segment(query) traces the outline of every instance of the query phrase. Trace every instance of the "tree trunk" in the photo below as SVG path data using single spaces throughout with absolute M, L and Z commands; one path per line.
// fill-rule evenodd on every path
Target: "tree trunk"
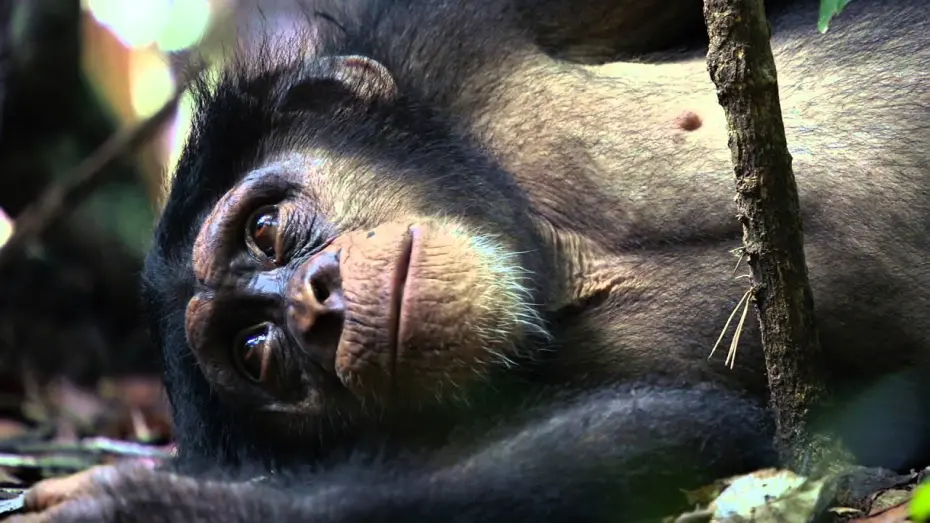
M 777 425 L 776 444 L 784 463 L 795 469 L 804 471 L 823 463 L 832 446 L 829 439 L 811 432 L 809 426 L 812 408 L 830 400 L 829 392 L 821 373 L 821 352 L 814 319 L 814 302 L 807 276 L 798 196 L 782 122 L 775 66 L 769 40 L 770 33 L 762 0 L 705 0 L 704 13 L 709 35 L 708 68 L 727 119 L 730 148 L 736 176 L 738 218 L 743 228 L 744 252 L 752 272 L 752 295 L 758 310 L 773 411 Z

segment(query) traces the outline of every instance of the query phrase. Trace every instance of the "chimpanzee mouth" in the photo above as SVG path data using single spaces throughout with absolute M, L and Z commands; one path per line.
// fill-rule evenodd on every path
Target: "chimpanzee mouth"
M 407 231 L 403 239 L 392 282 L 388 326 L 388 334 L 390 357 L 390 371 L 392 384 L 396 375 L 396 368 L 400 346 L 401 325 L 403 314 L 403 302 L 412 256 L 415 237 L 417 233 L 415 226 L 411 226 Z

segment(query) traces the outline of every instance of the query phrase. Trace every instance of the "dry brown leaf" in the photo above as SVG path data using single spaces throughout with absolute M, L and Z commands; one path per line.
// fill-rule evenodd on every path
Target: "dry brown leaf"
M 904 503 L 902 504 L 875 515 L 857 519 L 850 520 L 850 523 L 904 523 L 909 521 L 908 517 L 909 513 L 908 508 L 908 503 Z
M 0 419 L 0 440 L 9 439 L 24 435 L 29 431 L 29 427 L 24 423 L 16 420 L 8 419 Z

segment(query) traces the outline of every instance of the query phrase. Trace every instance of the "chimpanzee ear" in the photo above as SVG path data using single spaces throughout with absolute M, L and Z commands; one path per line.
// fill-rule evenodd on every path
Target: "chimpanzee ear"
M 396 85 L 392 76 L 385 66 L 375 60 L 358 55 L 328 57 L 315 61 L 307 67 L 302 76 L 296 82 L 289 86 L 281 99 L 278 108 L 282 111 L 324 111 L 353 100 L 367 103 L 392 101 L 396 94 Z

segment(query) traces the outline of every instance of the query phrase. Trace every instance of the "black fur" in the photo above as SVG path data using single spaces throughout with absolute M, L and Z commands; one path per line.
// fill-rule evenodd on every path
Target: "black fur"
M 510 48 L 533 48 L 506 21 L 514 16 L 504 2 L 445 3 L 425 9 L 416 2 L 379 1 L 330 6 L 331 15 L 344 21 L 341 31 L 322 39 L 326 54 L 364 54 L 402 72 L 396 76 L 400 92 L 409 93 L 386 110 L 368 112 L 351 127 L 326 112 L 306 118 L 299 114 L 280 114 L 278 94 L 300 82 L 308 42 L 263 46 L 253 54 L 240 55 L 238 64 L 228 68 L 218 90 L 203 82 L 196 86 L 200 104 L 190 141 L 183 155 L 146 264 L 144 287 L 158 345 L 165 348 L 166 385 L 174 408 L 181 455 L 239 463 L 270 457 L 268 443 L 251 441 L 239 428 L 248 424 L 211 395 L 209 388 L 187 346 L 184 331 L 184 307 L 194 288 L 189 250 L 198 226 L 221 195 L 247 171 L 269 157 L 311 143 L 349 156 L 365 158 L 374 165 L 389 165 L 387 172 L 400 172 L 432 187 L 430 205 L 438 211 L 474 218 L 478 223 L 489 218 L 476 213 L 472 200 L 506 199 L 516 215 L 527 214 L 525 197 L 494 161 L 466 135 L 459 116 L 442 110 L 449 104 L 449 87 L 459 85 L 489 63 L 514 59 Z M 448 42 L 424 41 L 422 32 L 407 30 L 407 26 L 441 28 Z M 464 26 L 447 23 L 455 18 L 469 21 Z M 348 13 L 357 4 L 366 6 L 364 11 Z M 443 82 L 430 82 L 428 78 L 443 77 Z M 413 61 L 423 66 L 413 69 L 408 64 Z M 272 71 L 266 69 L 268 63 L 278 64 Z
M 520 216 L 533 212 L 531 203 L 472 133 L 494 107 L 495 88 L 513 65 L 539 59 L 539 46 L 571 48 L 568 40 L 526 23 L 527 8 L 504 1 L 361 0 L 320 6 L 326 16 L 310 19 L 321 28 L 305 42 L 255 48 L 228 70 L 217 91 L 201 84 L 198 116 L 159 225 L 145 271 L 145 288 L 157 341 L 165 352 L 166 382 L 175 415 L 181 465 L 210 463 L 227 467 L 287 465 L 295 456 L 274 446 L 274 435 L 244 430 L 252 420 L 217 399 L 188 348 L 184 332 L 184 306 L 194 290 L 190 247 L 199 225 L 217 200 L 245 173 L 276 154 L 309 144 L 387 167 L 427 187 L 428 205 L 480 221 L 488 218 L 472 199 L 510 201 L 512 231 L 522 231 Z M 489 440 L 479 439 L 469 451 L 461 450 L 461 439 L 406 460 L 392 454 L 380 464 L 371 460 L 380 453 L 379 441 L 342 441 L 359 458 L 287 479 L 287 489 L 255 486 L 241 490 L 224 483 L 175 483 L 171 476 L 156 474 L 132 489 L 118 482 L 103 513 L 109 520 L 170 521 L 489 521 L 622 521 L 672 508 L 675 489 L 774 462 L 768 443 L 771 429 L 756 400 L 715 388 L 674 384 L 665 387 L 619 388 L 612 385 L 565 403 L 544 401 L 530 421 L 508 424 Z M 320 54 L 364 54 L 382 63 L 393 73 L 401 96 L 390 108 L 375 106 L 362 116 L 350 113 L 353 126 L 345 126 L 346 116 L 318 108 L 309 114 L 279 112 L 280 95 L 301 82 L 309 48 Z M 873 37 L 862 32 L 850 34 L 848 42 L 802 50 L 793 47 L 818 44 L 797 34 L 814 33 L 816 6 L 811 5 L 776 17 L 775 34 L 792 38 L 779 48 L 788 58 L 806 54 L 822 61 L 859 56 L 848 46 L 867 45 Z M 917 30 L 927 25 L 906 21 L 924 11 L 918 0 L 894 0 L 898 12 L 884 15 L 852 6 L 847 16 L 874 17 L 877 31 L 910 32 L 920 48 Z M 636 243 L 674 268 L 679 252 L 665 245 L 703 246 L 709 239 L 686 237 L 687 230 L 658 246 Z M 670 316 L 656 343 L 674 340 L 683 318 Z M 669 276 L 687 282 L 711 265 L 697 262 Z M 689 231 L 730 210 L 701 208 Z M 823 222 L 816 204 L 807 207 L 814 233 Z M 642 312 L 631 306 L 629 318 L 604 317 L 612 321 L 633 321 Z M 682 343 L 702 344 L 707 333 L 703 333 Z M 815 58 L 801 65 L 811 75 Z M 695 315 L 682 304 L 676 314 Z M 646 227 L 668 225 L 658 219 Z M 681 295 L 695 295 L 683 285 Z
M 624 387 L 560 401 L 528 414 L 466 448 L 445 448 L 431 457 L 420 454 L 376 462 L 362 455 L 325 470 L 272 477 L 249 483 L 242 482 L 249 474 L 229 472 L 207 481 L 182 478 L 163 472 L 118 475 L 98 483 L 96 494 L 63 506 L 55 521 L 218 522 L 310 521 L 319 523 L 382 522 L 532 522 L 636 521 L 645 514 L 662 514 L 685 506 L 683 495 L 672 485 L 698 485 L 737 471 L 775 464 L 768 434 L 772 426 L 768 414 L 754 402 L 712 386 L 679 391 L 650 387 Z

